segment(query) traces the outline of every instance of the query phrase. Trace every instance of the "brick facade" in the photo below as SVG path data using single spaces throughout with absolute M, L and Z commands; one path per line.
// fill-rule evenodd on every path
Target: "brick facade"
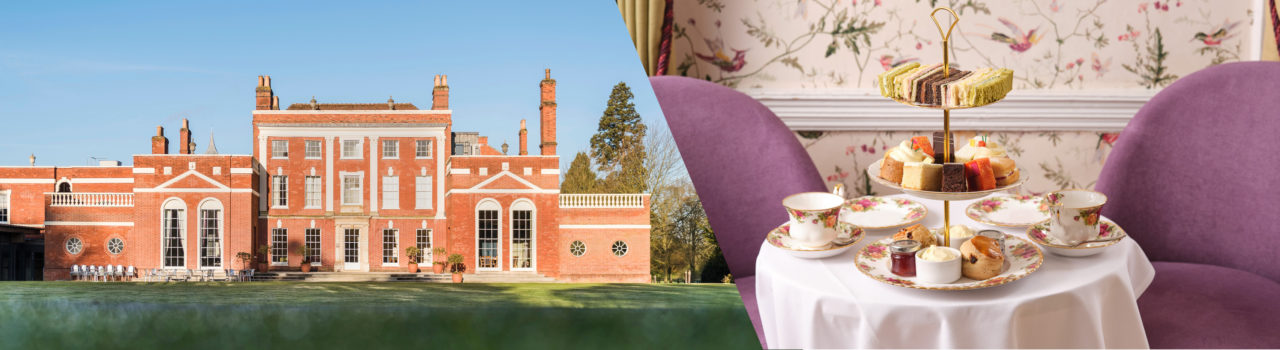
M 435 77 L 431 109 L 421 110 L 409 103 L 332 104 L 298 103 L 282 110 L 267 76 L 259 76 L 252 118 L 254 145 L 252 155 L 197 154 L 186 119 L 179 131 L 176 154 L 169 154 L 169 142 L 160 126 L 151 140 L 152 153 L 133 156 L 133 166 L 67 167 L 0 167 L 0 198 L 7 198 L 8 224 L 42 227 L 45 244 L 45 279 L 67 279 L 71 264 L 134 266 L 138 268 L 243 269 L 235 254 L 267 246 L 270 270 L 297 270 L 304 259 L 295 249 L 308 243 L 308 232 L 318 232 L 319 260 L 310 262 L 319 271 L 407 271 L 409 263 L 404 249 L 421 241 L 463 256 L 469 273 L 496 271 L 528 271 L 565 281 L 649 282 L 649 203 L 647 195 L 563 195 L 559 193 L 559 158 L 555 153 L 555 83 L 548 70 L 540 85 L 541 155 L 528 155 L 524 121 L 520 121 L 518 154 L 512 156 L 489 145 L 485 136 L 472 139 L 475 153 L 456 154 L 446 76 Z M 586 253 L 573 254 L 578 241 Z M 431 260 L 418 265 L 429 270 Z M 612 247 L 626 245 L 625 253 Z

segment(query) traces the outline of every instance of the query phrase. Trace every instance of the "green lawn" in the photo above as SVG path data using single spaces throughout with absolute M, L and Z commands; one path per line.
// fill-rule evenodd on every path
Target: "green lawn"
M 357 348 L 446 349 L 469 348 L 748 348 L 759 346 L 736 289 L 731 285 L 602 284 L 440 284 L 418 283 L 300 283 L 278 282 L 232 283 L 140 283 L 0 282 L 0 348 L 118 348 L 141 349 L 170 348 Z

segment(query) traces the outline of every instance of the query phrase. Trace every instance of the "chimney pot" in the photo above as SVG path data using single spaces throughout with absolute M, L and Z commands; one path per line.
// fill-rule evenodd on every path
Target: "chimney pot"
M 441 78 L 441 85 L 444 86 L 448 86 L 447 81 L 447 75 L 442 75 Z
M 550 79 L 550 69 L 548 68 L 549 69 L 545 69 L 545 79 Z
M 157 126 L 156 131 L 157 129 L 157 133 L 156 136 L 164 137 L 163 136 L 163 127 L 161 126 Z

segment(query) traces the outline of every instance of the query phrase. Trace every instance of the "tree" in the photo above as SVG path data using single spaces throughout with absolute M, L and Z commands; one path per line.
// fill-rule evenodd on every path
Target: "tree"
M 604 192 L 613 193 L 640 193 L 646 191 L 647 170 L 644 166 L 645 156 L 644 139 L 647 127 L 643 123 L 632 101 L 634 95 L 623 81 L 614 86 L 607 105 L 600 119 L 597 132 L 591 139 L 591 155 L 600 170 L 604 174 Z
M 699 198 L 695 194 L 687 197 L 679 205 L 673 218 L 673 231 L 687 253 L 687 264 L 691 276 L 700 276 L 697 269 L 699 258 L 709 254 L 712 246 L 708 241 L 707 237 L 711 235 L 711 230 Z
M 592 169 L 591 160 L 585 152 L 578 152 L 571 164 L 565 176 L 565 179 L 561 186 L 561 193 L 595 193 L 598 191 L 599 181 L 596 174 Z

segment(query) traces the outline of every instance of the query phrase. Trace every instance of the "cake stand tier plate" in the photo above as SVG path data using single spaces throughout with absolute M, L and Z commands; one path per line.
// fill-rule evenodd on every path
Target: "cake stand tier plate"
M 1008 185 L 997 187 L 993 189 L 981 191 L 955 192 L 948 192 L 928 191 L 908 189 L 902 187 L 898 184 L 883 179 L 878 176 L 883 158 L 872 163 L 867 169 L 867 175 L 875 182 L 879 184 L 902 192 L 915 197 L 934 200 L 958 201 L 982 198 L 994 193 L 1015 189 L 1022 185 L 1026 180 L 1026 176 L 1020 176 L 1018 181 Z M 1019 170 L 1022 173 L 1026 173 Z

